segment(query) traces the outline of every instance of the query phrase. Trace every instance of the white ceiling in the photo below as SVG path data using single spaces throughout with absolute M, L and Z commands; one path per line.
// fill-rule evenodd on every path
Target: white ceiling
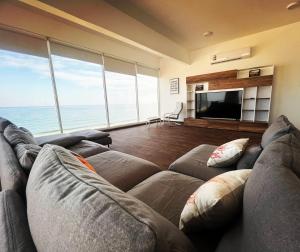
M 190 64 L 190 51 L 225 41 L 252 34 L 300 21 L 300 7 L 289 11 L 285 8 L 292 0 L 175 0 L 63 0 L 18 0 L 21 5 L 60 19 L 75 25 L 123 42 L 132 47 L 136 47 L 161 57 L 169 57 Z M 205 31 L 212 31 L 214 35 L 206 38 L 202 36 Z
M 286 8 L 287 4 L 294 0 L 191 0 L 105 0 L 109 3 L 128 15 L 179 44 L 187 49 L 192 50 L 200 48 L 224 41 L 251 34 L 295 22 L 300 21 L 300 7 L 289 12 Z M 214 31 L 214 36 L 205 39 L 202 34 L 207 31 Z

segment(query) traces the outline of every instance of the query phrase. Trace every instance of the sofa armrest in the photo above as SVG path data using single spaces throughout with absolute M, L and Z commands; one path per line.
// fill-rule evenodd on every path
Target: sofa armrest
M 37 143 L 41 146 L 45 145 L 46 144 L 51 144 L 60 146 L 64 147 L 68 147 L 76 144 L 85 139 L 85 137 L 81 136 L 76 136 L 69 134 L 59 134 L 55 135 L 51 135 L 39 137 L 36 138 Z
M 203 144 L 196 147 L 185 154 L 176 160 L 169 166 L 169 170 L 184 174 L 190 176 L 206 181 L 218 175 L 228 171 L 236 169 L 235 165 L 227 167 L 222 168 L 208 167 L 207 162 L 210 156 L 217 147 L 218 146 Z

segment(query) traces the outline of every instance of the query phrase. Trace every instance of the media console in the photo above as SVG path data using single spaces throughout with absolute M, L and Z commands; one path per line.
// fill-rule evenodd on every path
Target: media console
M 259 67 L 237 70 L 232 70 L 208 74 L 194 76 L 186 78 L 187 90 L 187 116 L 184 121 L 184 125 L 191 126 L 235 130 L 253 132 L 263 132 L 268 126 L 270 114 L 271 106 L 272 88 L 273 80 L 274 66 L 262 66 L 264 67 Z M 243 94 L 241 108 L 241 120 L 199 119 L 195 118 L 200 114 L 196 110 L 196 94 L 198 93 L 221 92 L 228 91 L 231 90 L 243 90 Z M 260 69 L 260 76 L 249 77 L 249 72 L 254 69 Z
M 235 121 L 231 120 L 227 120 L 207 119 L 201 119 L 187 118 L 185 119 L 184 120 L 184 125 L 188 126 L 192 126 L 206 128 L 224 129 L 226 130 L 243 131 L 248 132 L 263 133 L 268 127 L 268 123 L 258 122 Z

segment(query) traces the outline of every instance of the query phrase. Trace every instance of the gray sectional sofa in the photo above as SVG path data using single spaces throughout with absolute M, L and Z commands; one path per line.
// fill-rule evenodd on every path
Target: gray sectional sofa
M 95 167 L 96 173 L 90 172 L 83 168 L 64 146 L 46 144 L 39 153 L 28 176 L 22 169 L 13 149 L 2 134 L 7 122 L 0 120 L 0 175 L 2 190 L 0 194 L 0 251 L 155 251 L 216 251 L 220 252 L 225 251 L 300 251 L 300 132 L 282 115 L 269 128 L 263 135 L 261 146 L 257 146 L 247 154 L 241 166 L 249 164 L 254 166 L 244 191 L 243 209 L 231 224 L 219 230 L 208 230 L 186 235 L 178 229 L 179 217 L 188 197 L 208 179 L 220 173 L 237 168 L 237 166 L 218 170 L 206 166 L 207 159 L 214 147 L 206 145 L 200 146 L 173 163 L 169 170 L 161 171 L 159 167 L 148 161 L 107 149 L 95 155 L 87 154 L 87 160 Z M 85 150 L 84 143 L 78 150 Z

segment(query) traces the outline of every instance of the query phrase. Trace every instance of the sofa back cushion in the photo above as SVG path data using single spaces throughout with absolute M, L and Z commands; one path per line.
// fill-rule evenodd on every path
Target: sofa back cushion
M 37 143 L 31 132 L 28 131 L 28 130 L 20 128 L 13 124 L 11 124 L 7 126 L 4 131 L 4 135 L 5 137 L 12 147 L 14 147 L 19 144 L 36 144 L 37 146 Z
M 15 152 L 21 166 L 27 175 L 28 174 L 29 174 L 35 160 L 39 152 L 42 148 L 41 146 L 33 144 L 24 144 L 20 143 L 22 144 L 17 144 L 14 149 Z
M 20 196 L 15 191 L 8 190 L 0 192 L 0 252 L 10 252 L 14 251 L 21 252 L 32 252 L 36 251 L 35 247 L 30 234 L 26 212 L 26 208 Z
M 27 199 L 27 208 L 29 224 L 32 236 L 38 251 L 147 251 L 193 251 L 193 246 L 186 236 L 174 225 L 143 203 L 113 186 L 97 174 L 88 170 L 67 150 L 59 146 L 45 145 L 39 154 L 32 168 L 29 178 L 26 191 Z
M 241 157 L 237 163 L 236 167 L 238 170 L 243 169 L 252 169 L 256 161 L 260 155 L 263 149 L 262 148 L 260 145 L 250 145 L 245 151 L 242 157 Z
M 12 124 L 10 121 L 4 118 L 0 117 L 0 133 L 3 133 L 5 128 L 9 125 Z
M 0 170 L 1 186 L 3 190 L 9 190 L 9 189 L 17 191 L 20 195 L 25 196 L 25 190 L 27 179 L 27 175 L 25 174 L 18 161 L 14 151 L 10 145 L 6 140 L 2 133 L 0 133 Z
M 262 148 L 264 148 L 273 141 L 282 136 L 289 133 L 291 129 L 295 128 L 294 127 L 289 121 L 286 116 L 282 115 L 275 120 L 263 134 L 261 144 Z
M 299 132 L 294 132 L 283 136 L 269 144 L 264 150 L 257 161 L 249 178 L 246 184 L 244 192 L 243 213 L 242 217 L 223 238 L 219 246 L 217 251 L 255 251 L 259 252 L 278 251 L 300 251 L 300 157 L 300 136 Z

